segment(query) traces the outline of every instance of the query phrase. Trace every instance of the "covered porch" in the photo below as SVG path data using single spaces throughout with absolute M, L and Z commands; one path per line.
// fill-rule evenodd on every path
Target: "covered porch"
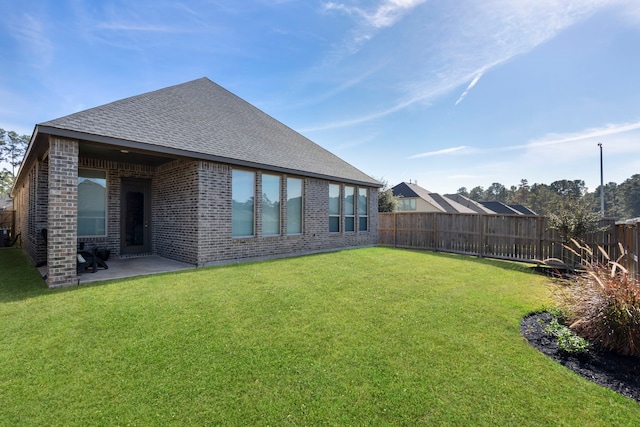
M 99 268 L 94 274 L 91 269 L 84 271 L 77 275 L 77 285 L 127 278 L 131 277 L 149 275 L 193 269 L 197 267 L 195 265 L 174 260 L 155 255 L 147 256 L 111 258 L 107 261 L 108 269 Z M 46 264 L 38 268 L 42 277 L 46 278 L 48 274 L 48 269 Z

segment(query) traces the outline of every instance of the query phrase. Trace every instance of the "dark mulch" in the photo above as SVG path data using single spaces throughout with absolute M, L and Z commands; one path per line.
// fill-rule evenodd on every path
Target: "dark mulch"
M 591 348 L 586 352 L 580 355 L 571 355 L 559 349 L 556 338 L 545 333 L 544 329 L 552 318 L 550 314 L 544 312 L 530 315 L 524 318 L 521 324 L 521 332 L 530 344 L 546 355 L 589 380 L 640 402 L 640 358 L 619 355 Z

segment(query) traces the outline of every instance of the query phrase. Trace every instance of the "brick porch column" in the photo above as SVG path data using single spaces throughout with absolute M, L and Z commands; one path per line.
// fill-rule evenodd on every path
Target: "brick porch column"
M 48 203 L 48 237 L 47 260 L 48 269 L 47 286 L 52 287 L 66 286 L 77 284 L 77 201 L 78 179 L 78 141 L 50 136 L 49 141 L 49 174 Z

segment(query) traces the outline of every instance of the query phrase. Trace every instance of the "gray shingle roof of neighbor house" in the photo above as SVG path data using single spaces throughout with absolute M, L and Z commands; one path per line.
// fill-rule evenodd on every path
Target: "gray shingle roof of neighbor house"
M 446 194 L 445 197 L 451 199 L 473 211 L 480 214 L 490 214 L 495 213 L 479 203 L 460 194 Z
M 495 201 L 483 201 L 478 203 L 497 214 L 518 215 L 522 215 L 522 213 L 505 204 L 501 202 Z
M 523 205 L 519 204 L 510 204 L 509 207 L 515 210 L 524 215 L 529 216 L 537 216 L 537 214 L 530 209 Z
M 447 213 L 474 213 L 474 211 L 447 197 L 437 193 L 433 193 L 414 183 L 409 183 L 403 182 L 393 187 L 392 190 L 394 196 L 399 196 L 409 198 L 421 198 L 436 208 Z
M 120 100 L 39 124 L 34 135 L 38 132 L 116 145 L 123 145 L 148 151 L 223 162 L 243 166 L 260 168 L 380 187 L 380 183 L 371 177 L 207 78 L 199 79 Z

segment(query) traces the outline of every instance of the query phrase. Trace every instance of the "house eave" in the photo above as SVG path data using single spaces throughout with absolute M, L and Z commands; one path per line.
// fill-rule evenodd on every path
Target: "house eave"
M 135 141 L 120 139 L 102 135 L 91 134 L 77 131 L 49 126 L 37 125 L 31 140 L 34 141 L 38 134 L 47 134 L 67 138 L 93 142 L 120 147 L 129 150 L 138 150 L 144 152 L 158 154 L 173 157 L 191 158 L 228 164 L 243 167 L 264 170 L 281 173 L 320 179 L 343 183 L 376 188 L 380 188 L 382 185 L 376 181 L 371 182 L 343 177 L 332 176 L 324 174 L 264 164 L 238 159 L 179 149 L 151 144 Z M 32 141 L 29 146 L 30 149 L 34 144 Z M 29 155 L 30 150 L 27 153 Z

